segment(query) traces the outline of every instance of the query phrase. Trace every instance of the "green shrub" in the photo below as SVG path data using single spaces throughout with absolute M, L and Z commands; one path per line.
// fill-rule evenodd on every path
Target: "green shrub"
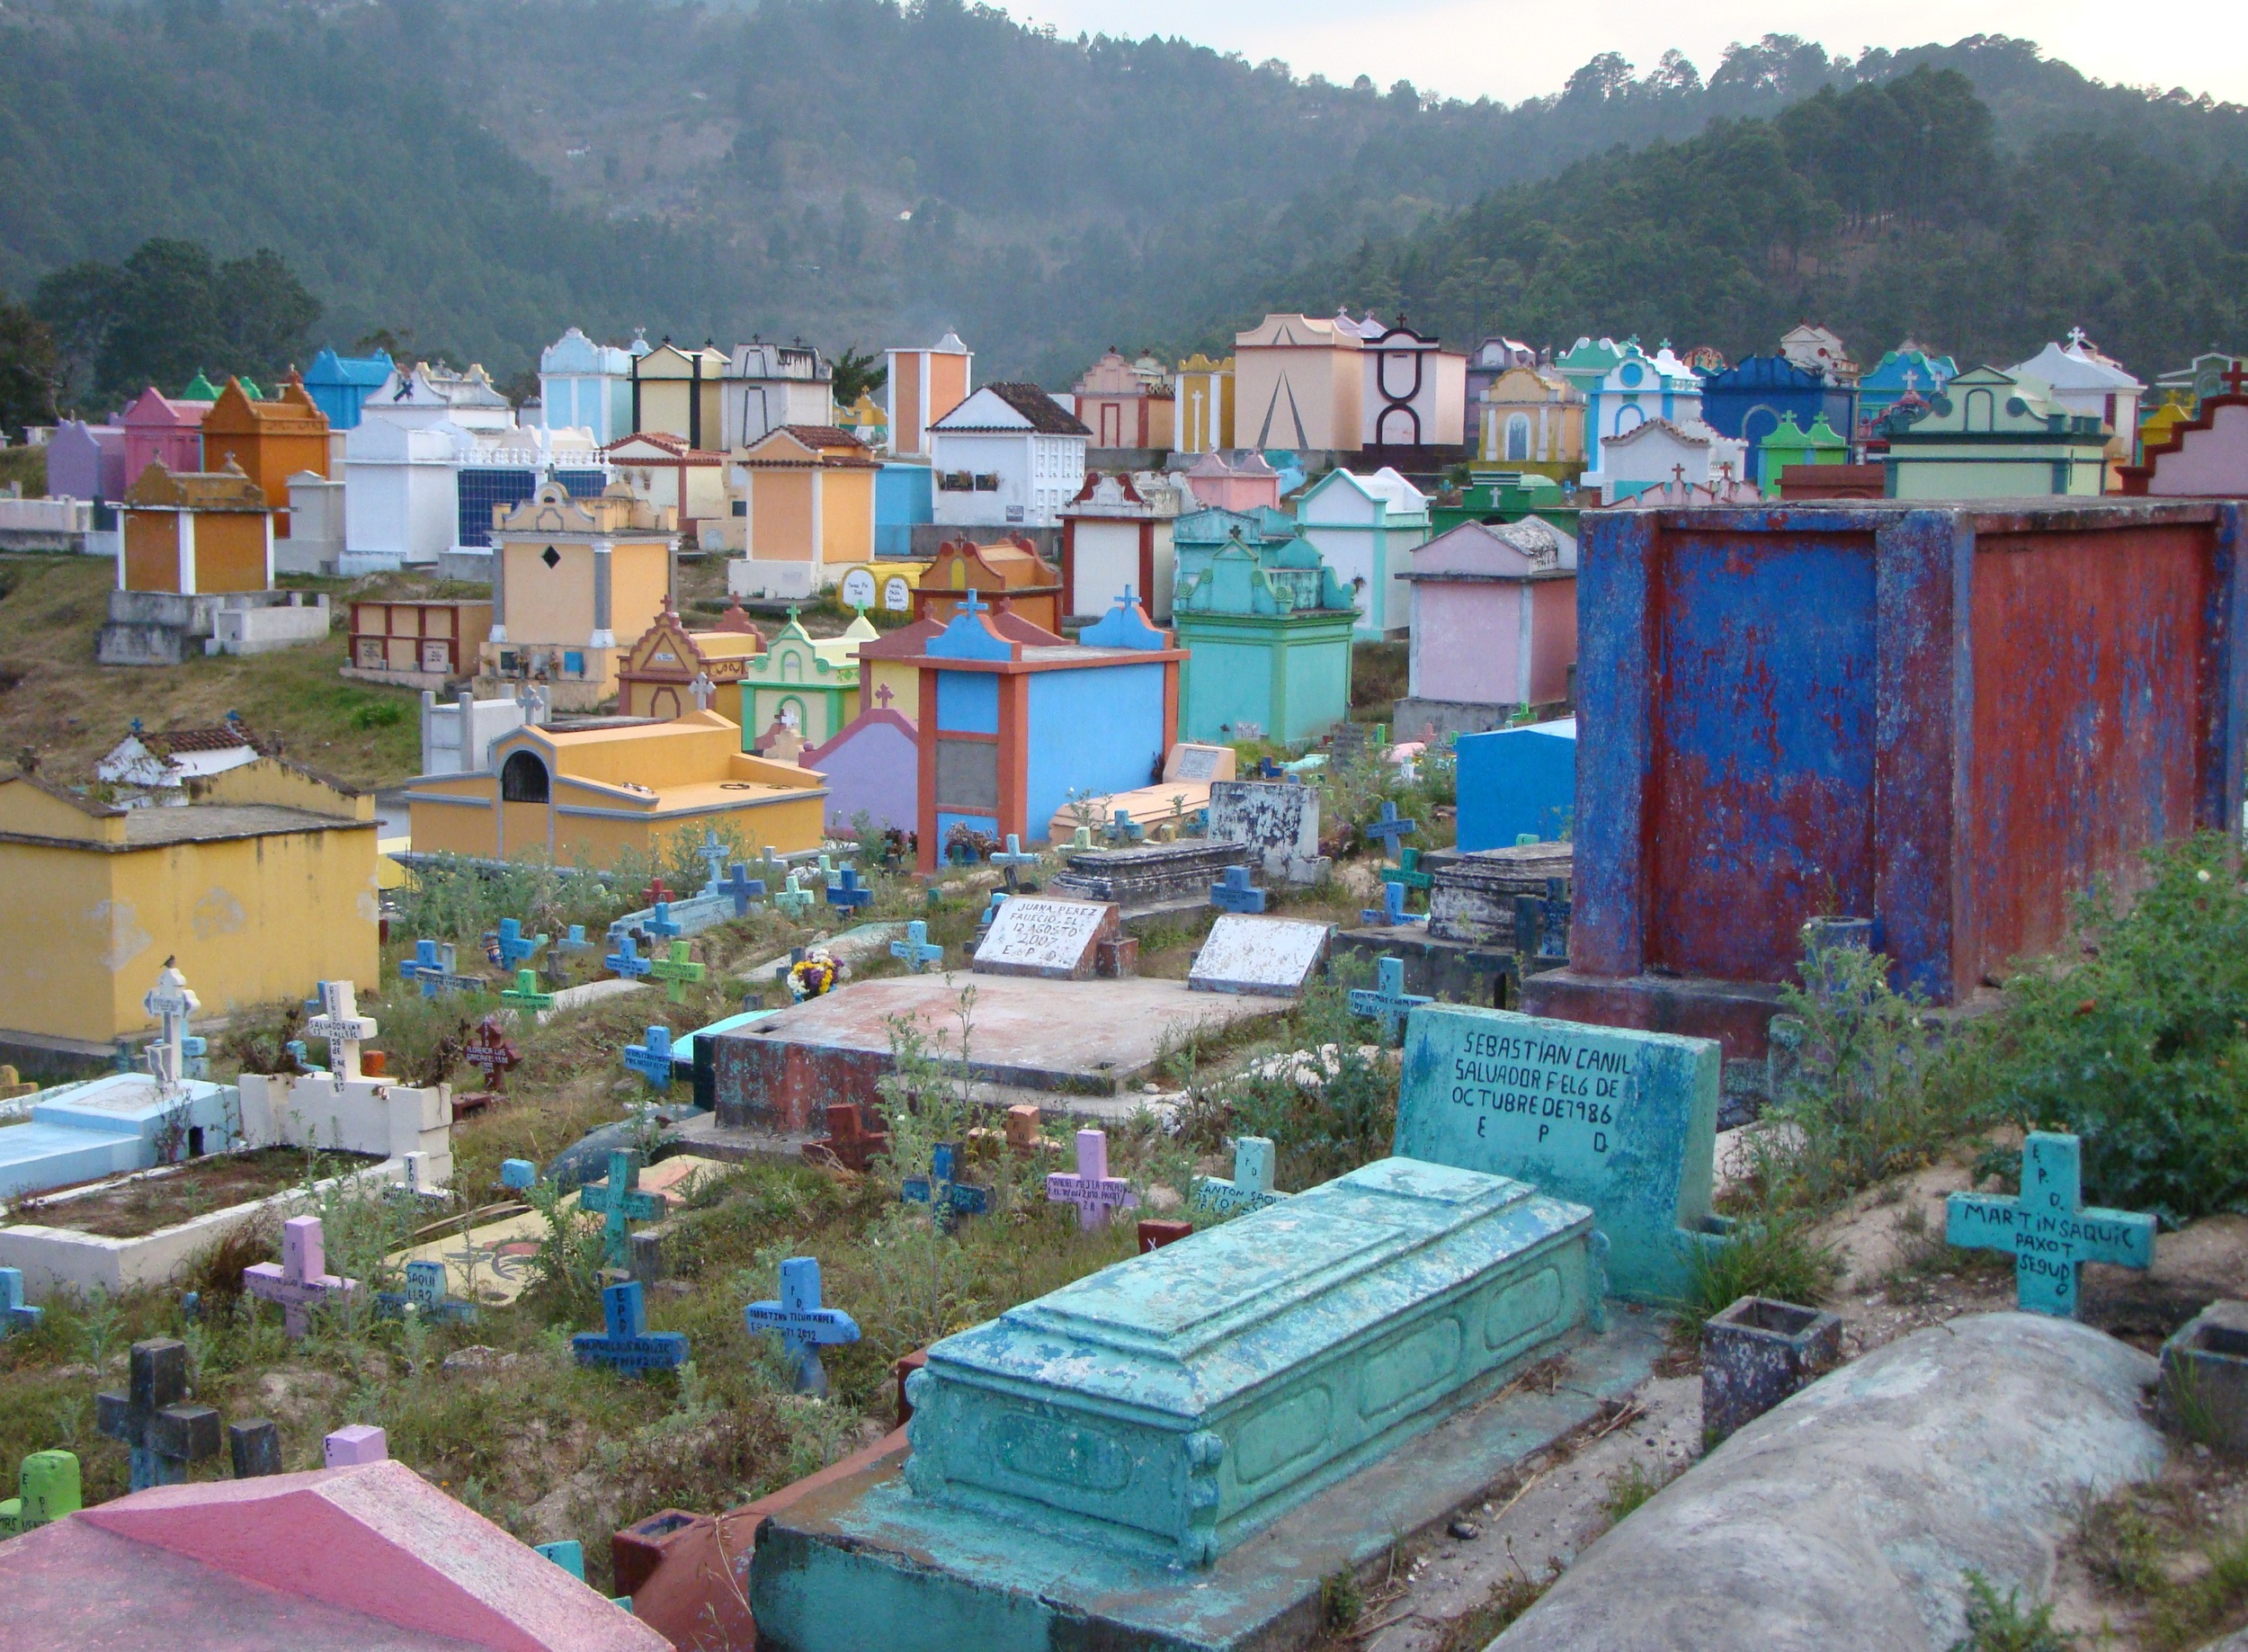
M 1815 1306 L 1824 1301 L 1842 1273 L 1842 1262 L 1831 1247 L 1814 1244 L 1807 1236 L 1806 1219 L 1799 1215 L 1780 1214 L 1763 1219 L 1740 1222 L 1726 1244 L 1690 1248 L 1688 1253 L 1688 1280 L 1679 1313 L 1695 1326 L 1744 1296 L 1757 1296 L 1805 1306 Z
M 1967 1633 L 1954 1643 L 1950 1652 L 2074 1652 L 2076 1638 L 2053 1627 L 2054 1607 L 2048 1603 L 2026 1612 L 2019 1605 L 2018 1592 L 2010 1590 L 2002 1600 L 1993 1585 L 1978 1572 L 1970 1570 L 1963 1575 L 1969 1594 L 1966 1613 Z

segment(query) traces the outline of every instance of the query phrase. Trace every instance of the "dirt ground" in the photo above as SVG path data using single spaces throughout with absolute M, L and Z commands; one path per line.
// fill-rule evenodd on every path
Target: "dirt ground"
M 74 1194 L 71 1189 L 60 1189 L 13 1206 L 11 1219 L 62 1226 L 107 1237 L 138 1237 L 207 1213 L 280 1192 L 289 1188 L 379 1162 L 370 1156 L 311 1154 L 294 1148 L 276 1147 L 251 1153 L 218 1155 L 119 1182 L 97 1193 Z

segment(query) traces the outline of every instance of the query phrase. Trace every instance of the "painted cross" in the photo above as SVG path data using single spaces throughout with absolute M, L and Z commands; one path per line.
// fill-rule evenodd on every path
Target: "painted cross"
M 825 1111 L 828 1134 L 806 1143 L 806 1156 L 815 1158 L 821 1153 L 832 1157 L 839 1165 L 855 1172 L 865 1173 L 872 1157 L 888 1152 L 889 1137 L 887 1131 L 865 1130 L 862 1112 L 856 1103 L 828 1103 Z
M 472 1324 L 478 1315 L 475 1304 L 449 1295 L 446 1268 L 442 1262 L 417 1260 L 406 1263 L 404 1290 L 377 1292 L 377 1313 L 385 1317 L 398 1317 L 410 1306 L 423 1320 L 447 1320 Z
M 672 942 L 666 956 L 651 961 L 648 972 L 655 979 L 665 983 L 667 1002 L 682 1005 L 685 1001 L 685 987 L 691 984 L 699 984 L 704 979 L 707 966 L 691 959 L 691 943 L 682 938 Z
M 988 931 L 1001 907 L 1010 897 L 1004 889 L 995 889 L 991 892 L 986 907 L 978 916 L 977 933 L 979 942 Z
M 417 986 L 425 999 L 433 999 L 450 986 L 450 980 L 457 973 L 455 949 L 451 943 L 442 943 L 431 937 L 416 940 L 413 957 L 401 960 L 399 966 L 401 982 Z
M 283 1473 L 281 1445 L 277 1424 L 269 1418 L 253 1418 L 227 1424 L 225 1430 L 233 1478 L 239 1480 Z
M 621 1269 L 629 1265 L 629 1225 L 632 1220 L 658 1219 L 666 1213 L 670 1202 L 665 1194 L 638 1189 L 637 1185 L 641 1156 L 635 1151 L 620 1149 L 610 1152 L 608 1175 L 602 1183 L 580 1188 L 579 1209 L 602 1215 L 605 1265 Z
M 695 853 L 705 861 L 709 872 L 704 893 L 716 892 L 723 869 L 731 854 L 729 847 L 718 840 L 711 828 L 706 826 L 706 838 Z
M 688 685 L 689 691 L 698 707 L 699 711 L 708 711 L 716 696 L 717 686 L 706 672 L 699 672 Z
M 1075 1174 L 1052 1173 L 1047 1176 L 1048 1201 L 1076 1205 L 1081 1230 L 1105 1226 L 1112 1210 L 1136 1208 L 1139 1201 L 1126 1179 L 1109 1176 L 1105 1131 L 1085 1129 L 1075 1133 Z
M 786 887 L 772 897 L 774 903 L 789 917 L 800 920 L 810 908 L 815 898 L 811 891 L 800 887 L 801 869 L 793 869 L 788 873 Z
M 2248 391 L 2248 360 L 2236 358 L 2225 372 L 2217 375 L 2227 394 L 2237 396 Z
M 1128 810 L 1117 808 L 1111 811 L 1104 834 L 1107 841 L 1119 844 L 1128 844 L 1140 841 L 1144 836 L 1144 827 L 1133 821 Z
M 858 1342 L 861 1332 L 847 1312 L 822 1305 L 820 1268 L 816 1258 L 795 1257 L 781 1262 L 781 1299 L 753 1302 L 745 1307 L 745 1321 L 753 1334 L 762 1331 L 777 1332 L 794 1363 L 795 1391 L 825 1398 L 829 1383 L 819 1356 L 819 1347 Z
M 551 1008 L 555 995 L 540 990 L 536 972 L 525 967 L 517 972 L 515 985 L 501 992 L 499 996 L 503 1001 L 515 1007 L 525 1019 L 527 1024 L 535 1022 L 539 1012 Z
M 877 685 L 874 695 L 878 708 L 887 710 L 896 696 L 885 682 Z
M 1211 905 L 1227 913 L 1262 913 L 1266 906 L 1267 893 L 1252 886 L 1250 869 L 1244 864 L 1224 868 L 1221 881 L 1209 887 L 1209 900 Z
M 144 1052 L 161 1092 L 168 1094 L 177 1087 L 185 1076 L 189 1020 L 200 1008 L 200 998 L 187 985 L 171 960 L 167 959 L 155 987 L 143 996 L 144 1013 L 158 1019 L 162 1029 L 158 1039 Z
M 531 937 L 524 937 L 519 919 L 502 918 L 498 926 L 498 962 L 503 971 L 513 971 L 548 944 L 549 937 L 543 933 Z
M 1069 853 L 1089 852 L 1093 846 L 1091 827 L 1081 824 L 1074 829 L 1070 841 L 1064 848 Z
M 855 867 L 845 865 L 840 871 L 835 881 L 827 888 L 825 897 L 829 905 L 845 910 L 852 910 L 869 905 L 874 897 L 873 889 L 861 883 Z
M 1258 1210 L 1289 1196 L 1273 1189 L 1275 1147 L 1272 1139 L 1256 1137 L 1236 1139 L 1233 1178 L 1200 1177 L 1195 1181 L 1192 1196 L 1195 1205 L 1221 1214 Z
M 606 1286 L 602 1293 L 604 1333 L 578 1333 L 572 1336 L 573 1353 L 581 1365 L 603 1364 L 627 1377 L 637 1378 L 643 1371 L 675 1369 L 688 1358 L 688 1340 L 684 1334 L 647 1332 L 643 1287 L 638 1280 Z
M 1007 889 L 1013 891 L 1019 888 L 1019 869 L 1025 866 L 1035 865 L 1039 858 L 1035 852 L 1021 851 L 1018 834 L 1010 833 L 1006 835 L 1004 849 L 994 848 L 987 856 L 991 863 L 1002 868 Z
M 1566 965 L 1573 904 L 1567 897 L 1566 882 L 1559 879 L 1548 879 L 1544 897 L 1519 893 L 1514 898 L 1517 953 L 1523 964 Z
M 522 1062 L 521 1049 L 509 1038 L 498 1016 L 490 1015 L 484 1018 L 466 1043 L 462 1058 L 482 1075 L 486 1088 L 495 1094 L 504 1088 L 504 1076 Z
M 18 1496 L 0 1503 L 0 1538 L 12 1537 L 62 1519 L 83 1508 L 82 1469 L 76 1455 L 66 1451 L 51 1450 L 31 1453 L 23 1459 L 19 1471 Z
M 905 1178 L 901 1184 L 900 1200 L 931 1206 L 932 1216 L 941 1224 L 948 1224 L 953 1216 L 985 1214 L 990 1203 L 987 1189 L 953 1180 L 958 1153 L 956 1143 L 938 1143 L 933 1147 L 931 1174 Z
M 1367 924 L 1397 927 L 1411 924 L 1424 924 L 1428 922 L 1428 914 L 1412 915 L 1405 911 L 1405 891 L 1404 886 L 1395 883 L 1386 883 L 1381 886 L 1383 905 L 1379 909 L 1361 909 L 1361 920 Z
M 941 961 L 943 956 L 943 946 L 927 942 L 927 922 L 918 919 L 909 922 L 905 939 L 890 943 L 890 954 L 905 962 L 910 973 L 922 973 L 930 963 Z
M 324 1229 L 319 1217 L 299 1217 L 283 1223 L 281 1264 L 254 1264 L 243 1270 L 243 1288 L 252 1295 L 278 1304 L 283 1308 L 285 1334 L 292 1340 L 302 1338 L 308 1329 L 308 1308 L 331 1299 L 345 1297 L 357 1289 L 357 1281 L 326 1272 Z
M 539 1178 L 536 1165 L 531 1161 L 516 1158 L 504 1159 L 501 1170 L 501 1184 L 504 1189 L 516 1192 L 528 1192 L 536 1186 Z
M 210 1406 L 182 1405 L 188 1388 L 188 1349 L 183 1342 L 166 1338 L 134 1343 L 130 1349 L 128 1394 L 97 1393 L 95 1423 L 100 1433 L 126 1442 L 130 1450 L 130 1490 L 183 1483 L 190 1463 L 215 1457 L 221 1447 L 219 1414 Z
M 640 897 L 645 906 L 653 906 L 660 903 L 668 903 L 674 894 L 663 881 L 660 876 L 652 876 L 649 883 L 641 893 Z
M 1364 835 L 1369 839 L 1379 839 L 1384 844 L 1386 853 L 1393 858 L 1399 854 L 1399 838 L 1418 833 L 1417 822 L 1399 817 L 1395 802 L 1385 799 L 1381 803 L 1379 819 L 1364 828 Z
M 598 943 L 588 939 L 582 923 L 569 925 L 566 933 L 554 946 L 557 954 L 575 954 L 596 950 Z
M 1377 960 L 1377 986 L 1373 988 L 1352 988 L 1348 996 L 1351 1014 L 1380 1021 L 1386 1040 L 1401 1039 L 1405 1021 L 1412 1008 L 1431 1003 L 1431 997 L 1404 992 L 1404 960 L 1393 955 L 1385 955 Z
M 2016 1258 L 2017 1304 L 2020 1310 L 2067 1317 L 2078 1316 L 2081 1264 L 2093 1261 L 2144 1270 L 2153 1267 L 2156 1219 L 2154 1216 L 2082 1205 L 2080 1139 L 2073 1134 L 2030 1132 L 2024 1140 L 2021 1195 L 2017 1198 L 1957 1192 L 1948 1198 L 1946 1241 L 1956 1246 L 2011 1251 Z
M 657 1024 L 647 1030 L 644 1042 L 626 1046 L 622 1061 L 628 1069 L 639 1075 L 650 1086 L 659 1090 L 668 1090 L 674 1076 L 671 1030 Z
M 682 925 L 671 917 L 671 902 L 667 899 L 656 901 L 640 926 L 648 935 L 660 939 L 671 939 L 682 934 Z
M 1407 889 L 1425 891 L 1432 886 L 1432 875 L 1419 869 L 1420 850 L 1407 847 L 1401 852 L 1397 867 L 1383 867 L 1379 874 L 1383 881 Z
M 0 1268 L 0 1338 L 4 1338 L 19 1330 L 36 1329 L 43 1316 L 43 1308 L 25 1303 L 22 1272 L 18 1268 Z
M 348 980 L 323 981 L 318 984 L 318 999 L 322 1012 L 307 1022 L 304 1030 L 309 1038 L 327 1040 L 332 1067 L 342 1080 L 361 1079 L 360 1045 L 378 1035 L 378 1023 L 371 1018 L 361 1016 L 357 1012 L 354 984 Z
M 768 890 L 765 880 L 748 877 L 746 863 L 738 861 L 732 863 L 729 875 L 722 879 L 714 879 L 709 893 L 728 896 L 732 899 L 735 915 L 737 919 L 747 915 L 754 899 L 764 897 Z
M 628 933 L 618 938 L 618 951 L 604 957 L 604 967 L 613 975 L 629 979 L 648 976 L 653 967 L 653 960 L 639 957 L 634 938 Z

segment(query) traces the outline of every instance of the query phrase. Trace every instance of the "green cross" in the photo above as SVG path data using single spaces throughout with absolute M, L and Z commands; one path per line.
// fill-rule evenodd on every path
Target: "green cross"
M 518 969 L 515 987 L 501 991 L 501 1000 L 520 1010 L 527 1024 L 535 1022 L 539 1012 L 552 1007 L 555 995 L 539 990 L 536 972 L 531 968 Z
M 685 1003 L 684 988 L 687 984 L 702 982 L 707 966 L 690 960 L 690 943 L 684 939 L 672 941 L 667 954 L 652 961 L 649 972 L 655 978 L 667 983 L 667 1001 L 674 1005 Z
M 629 1224 L 632 1220 L 659 1218 L 668 1210 L 668 1199 L 662 1193 L 638 1190 L 639 1154 L 629 1150 L 612 1150 L 609 1156 L 609 1176 L 598 1187 L 588 1185 L 579 1190 L 580 1209 L 599 1213 L 603 1217 L 604 1264 L 618 1269 L 629 1266 Z
M 1418 870 L 1422 852 L 1414 847 L 1402 850 L 1399 866 L 1383 868 L 1380 872 L 1381 880 L 1387 883 L 1395 883 L 1412 889 L 1427 890 L 1432 886 L 1432 875 Z

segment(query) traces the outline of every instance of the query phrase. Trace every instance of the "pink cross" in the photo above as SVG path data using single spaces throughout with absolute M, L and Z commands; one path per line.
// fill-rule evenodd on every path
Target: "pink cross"
M 292 1339 L 302 1338 L 308 1327 L 308 1308 L 332 1296 L 344 1296 L 356 1290 L 358 1282 L 326 1272 L 324 1229 L 319 1218 L 301 1217 L 284 1222 L 282 1239 L 283 1259 L 281 1264 L 261 1263 L 244 1269 L 244 1289 L 255 1297 L 278 1303 L 283 1307 L 285 1333 Z
M 886 710 L 896 696 L 887 683 L 878 684 L 874 696 L 879 707 Z
M 1076 1174 L 1050 1173 L 1046 1182 L 1048 1201 L 1076 1205 L 1081 1230 L 1105 1226 L 1112 1210 L 1135 1208 L 1139 1201 L 1126 1179 L 1109 1176 L 1105 1133 L 1098 1129 L 1076 1131 Z

